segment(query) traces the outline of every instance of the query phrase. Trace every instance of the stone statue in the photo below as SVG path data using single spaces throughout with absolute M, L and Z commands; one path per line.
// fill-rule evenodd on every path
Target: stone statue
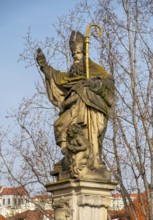
M 54 209 L 54 219 L 57 220 L 72 220 L 73 210 L 71 209 L 71 205 L 69 200 L 62 197 L 59 199 L 54 200 L 52 205 Z
M 69 42 L 74 62 L 67 73 L 56 70 L 47 63 L 44 55 L 40 49 L 37 50 L 37 56 L 36 58 L 37 62 L 45 76 L 46 85 L 48 97 L 52 104 L 59 108 L 59 117 L 54 124 L 54 129 L 56 142 L 61 148 L 61 150 L 64 155 L 64 159 L 66 166 L 65 170 L 67 170 L 72 178 L 79 178 L 84 169 L 94 170 L 99 169 L 102 165 L 101 158 L 102 142 L 104 137 L 111 108 L 114 98 L 114 81 L 111 75 L 108 74 L 105 69 L 89 59 L 90 80 L 86 78 L 85 53 L 85 37 L 80 32 L 72 31 Z M 88 131 L 89 127 L 87 119 L 87 114 L 90 114 L 90 141 L 88 137 Z

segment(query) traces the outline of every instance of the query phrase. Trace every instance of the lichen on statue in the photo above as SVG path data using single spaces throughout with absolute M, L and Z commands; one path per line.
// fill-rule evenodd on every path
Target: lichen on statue
M 41 69 L 45 76 L 46 86 L 49 100 L 51 101 L 53 105 L 57 106 L 60 110 L 58 119 L 54 123 L 55 138 L 56 142 L 61 148 L 62 153 L 64 154 L 69 163 L 72 163 L 69 158 L 76 158 L 77 168 L 81 170 L 83 169 L 81 165 L 81 160 L 85 160 L 84 166 L 88 166 L 89 168 L 95 169 L 99 167 L 101 163 L 101 153 L 102 143 L 106 129 L 110 113 L 114 98 L 114 79 L 107 73 L 105 69 L 89 59 L 89 65 L 90 79 L 86 79 L 85 54 L 85 49 L 84 36 L 79 32 L 72 31 L 70 39 L 70 47 L 74 61 L 68 73 L 61 72 L 48 65 L 44 55 L 39 48 L 36 59 Z M 90 133 L 91 137 L 89 142 L 88 138 L 88 133 L 87 110 L 90 115 Z M 76 137 L 72 139 L 70 132 L 72 128 L 82 129 L 77 133 L 76 131 Z M 82 154 L 79 159 L 78 153 Z M 72 168 L 71 164 L 67 166 Z M 73 146 L 75 150 L 73 152 Z M 82 146 L 84 144 L 87 146 Z

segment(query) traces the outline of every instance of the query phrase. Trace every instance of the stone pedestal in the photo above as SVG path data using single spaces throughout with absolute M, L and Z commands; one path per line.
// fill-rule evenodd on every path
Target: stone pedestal
M 69 179 L 67 180 L 59 181 L 54 183 L 50 183 L 46 185 L 47 191 L 52 193 L 53 195 L 53 207 L 55 211 L 55 220 L 107 220 L 107 210 L 110 205 L 110 203 L 111 191 L 115 189 L 117 184 L 116 183 L 100 181 L 78 180 L 73 179 Z

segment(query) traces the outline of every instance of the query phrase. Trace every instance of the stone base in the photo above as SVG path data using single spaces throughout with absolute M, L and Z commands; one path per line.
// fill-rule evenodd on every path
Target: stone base
M 110 205 L 110 203 L 111 191 L 115 189 L 117 184 L 116 183 L 108 182 L 83 180 L 67 179 L 69 180 L 65 180 L 53 183 L 50 183 L 46 185 L 47 191 L 53 193 L 53 207 L 55 211 L 55 220 L 107 220 L 107 210 Z
M 57 181 L 62 181 L 68 179 L 78 179 L 91 180 L 95 181 L 96 179 L 97 181 L 110 182 L 111 180 L 111 172 L 107 170 L 105 164 L 103 163 L 99 163 L 99 164 L 96 168 L 90 169 L 92 168 L 85 167 L 80 171 L 76 177 L 72 176 L 71 172 L 66 168 L 68 167 L 63 167 L 66 165 L 63 165 L 62 160 L 60 161 L 54 165 L 54 170 L 50 172 L 52 176 L 55 176 Z

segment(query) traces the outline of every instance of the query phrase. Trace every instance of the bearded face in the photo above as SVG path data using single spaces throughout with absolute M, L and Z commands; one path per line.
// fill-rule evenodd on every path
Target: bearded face
M 75 64 L 78 63 L 80 63 L 83 59 L 83 53 L 79 47 L 75 49 L 72 54 L 73 59 Z
M 74 62 L 70 69 L 69 74 L 70 77 L 74 77 L 78 75 L 85 75 L 85 58 L 83 53 L 80 47 L 78 46 L 80 45 L 76 46 L 77 47 L 73 50 L 72 55 Z
M 70 77 L 74 77 L 78 75 L 85 75 L 85 71 L 86 73 L 85 68 L 85 59 L 82 59 L 80 62 L 76 63 L 73 64 L 70 69 L 68 73 L 68 74 Z

